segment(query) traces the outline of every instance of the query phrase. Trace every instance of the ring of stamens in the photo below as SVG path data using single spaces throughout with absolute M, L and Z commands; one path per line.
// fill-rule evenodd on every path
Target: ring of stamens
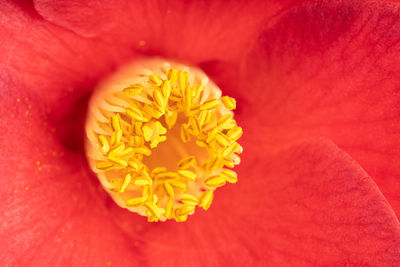
M 86 125 L 87 141 L 86 146 L 87 158 L 92 169 L 97 175 L 103 186 L 110 194 L 116 203 L 120 206 L 147 217 L 150 222 L 169 219 L 174 219 L 178 222 L 186 221 L 189 215 L 193 214 L 197 205 L 205 210 L 210 207 L 215 189 L 229 183 L 237 183 L 237 175 L 231 168 L 240 163 L 239 155 L 243 148 L 236 142 L 242 136 L 242 128 L 237 125 L 232 112 L 236 107 L 236 100 L 227 96 L 221 97 L 221 92 L 217 86 L 210 81 L 202 71 L 179 64 L 166 62 L 159 59 L 151 59 L 125 68 L 99 86 L 90 102 Z M 152 161 L 152 156 L 161 144 L 168 141 L 176 143 L 168 148 L 172 150 L 180 150 L 186 143 L 193 142 L 197 148 L 190 151 L 183 149 L 181 160 L 173 167 L 166 167 L 161 160 Z M 173 131 L 177 134 L 167 138 L 168 133 Z

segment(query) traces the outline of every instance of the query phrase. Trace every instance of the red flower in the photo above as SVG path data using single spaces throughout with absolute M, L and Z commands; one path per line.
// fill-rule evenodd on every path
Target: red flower
M 314 265 L 395 266 L 400 262 L 400 227 L 396 216 L 400 211 L 400 89 L 400 5 L 393 1 L 241 1 L 167 1 L 105 1 L 37 0 L 33 2 L 2 3 L 0 9 L 0 101 L 1 105 L 0 170 L 1 184 L 0 263 L 6 266 L 163 266 L 259 266 Z M 226 93 L 237 98 L 239 109 L 235 116 L 246 133 L 241 142 L 245 150 L 239 170 L 239 183 L 219 190 L 208 212 L 197 212 L 185 223 L 147 223 L 146 219 L 117 207 L 104 192 L 87 167 L 82 148 L 82 124 L 88 96 L 98 80 L 141 53 L 186 61 L 202 67 Z

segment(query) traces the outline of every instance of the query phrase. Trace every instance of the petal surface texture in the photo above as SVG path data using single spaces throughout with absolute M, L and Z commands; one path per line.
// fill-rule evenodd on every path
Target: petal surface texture
M 91 37 L 97 37 L 114 45 L 127 45 L 131 48 L 147 53 L 162 56 L 167 55 L 172 58 L 195 62 L 200 60 L 221 59 L 228 59 L 241 54 L 242 50 L 248 45 L 248 41 L 255 37 L 259 31 L 259 27 L 269 18 L 288 6 L 299 1 L 295 0 L 276 1 L 272 0 L 264 1 L 181 1 L 177 0 L 169 1 L 148 1 L 144 2 L 139 0 L 132 1 L 128 0 L 107 1 L 91 0 L 87 1 L 71 0 L 34 0 L 35 7 L 41 16 L 58 25 L 71 30 L 82 36 Z
M 2 182 L 0 189 L 1 202 L 0 209 L 1 220 L 0 229 L 0 239 L 4 241 L 0 246 L 0 261 L 4 266 L 106 266 L 109 261 L 118 266 L 125 266 L 142 263 L 139 251 L 134 242 L 126 239 L 112 221 L 108 219 L 109 213 L 108 208 L 109 200 L 97 183 L 89 174 L 84 158 L 66 149 L 60 144 L 57 134 L 49 124 L 45 113 L 40 106 L 40 96 L 33 94 L 4 70 L 0 67 L 2 108 L 10 113 L 1 120 L 1 127 L 7 129 L 0 138 L 1 155 L 0 160 L 0 175 Z
M 246 113 L 254 114 L 254 122 L 264 134 L 258 142 L 268 142 L 271 150 L 297 139 L 322 136 L 330 139 L 359 163 L 375 181 L 396 212 L 400 213 L 400 199 L 398 193 L 400 189 L 400 91 L 399 83 L 400 71 L 400 16 L 398 3 L 367 1 L 317 1 L 297 6 L 277 17 L 267 25 L 250 51 L 246 62 L 242 67 L 244 71 L 243 77 L 254 74 L 254 80 L 240 84 L 241 88 L 250 87 L 253 91 L 252 97 L 245 98 L 248 102 Z

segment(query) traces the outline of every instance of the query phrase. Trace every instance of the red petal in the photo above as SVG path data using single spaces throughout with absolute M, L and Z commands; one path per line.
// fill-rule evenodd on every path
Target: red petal
M 172 58 L 178 58 L 195 62 L 213 59 L 226 59 L 242 54 L 248 45 L 248 41 L 252 39 L 258 34 L 261 23 L 294 0 L 284 1 L 209 1 L 155 1 L 149 2 L 124 0 L 118 1 L 104 1 L 98 0 L 84 1 L 34 0 L 35 7 L 42 16 L 50 21 L 74 31 L 83 36 L 98 37 L 114 44 L 124 44 L 146 53 L 161 55 Z
M 272 156 L 259 156 L 259 150 L 263 145 L 256 146 L 246 139 L 247 155 L 239 172 L 240 178 L 238 184 L 218 190 L 213 204 L 208 212 L 197 211 L 185 224 L 167 223 L 151 226 L 138 237 L 143 241 L 142 247 L 152 266 L 254 266 L 265 265 L 272 266 L 303 265 L 314 266 L 318 265 L 341 266 L 347 264 L 361 266 L 368 264 L 374 266 L 391 266 L 399 260 L 400 230 L 398 222 L 391 208 L 374 183 L 362 169 L 347 155 L 330 142 L 322 140 L 309 141 L 291 147 Z M 128 224 L 129 220 L 119 219 L 120 223 Z
M 19 7 L 16 3 L 2 3 L 0 10 L 1 19 L 0 24 L 0 62 L 16 70 L 15 75 L 34 92 L 40 94 L 42 101 L 48 104 L 52 104 L 59 109 L 59 103 L 67 104 L 69 101 L 73 102 L 89 93 L 101 77 L 112 71 L 123 62 L 131 59 L 134 54 L 130 49 L 120 47 L 116 48 L 93 39 L 84 39 L 69 31 L 53 25 L 44 20 L 31 10 Z
M 267 142 L 270 150 L 300 138 L 322 136 L 330 138 L 340 147 L 350 154 L 373 178 L 399 215 L 400 209 L 400 123 L 400 92 L 399 88 L 400 66 L 400 15 L 398 3 L 354 1 L 318 1 L 302 5 L 292 9 L 278 17 L 262 33 L 247 59 L 241 88 L 252 88 L 252 93 L 245 96 L 249 103 L 244 113 L 253 115 L 253 123 L 262 129 L 264 135 L 259 137 L 261 142 Z
M 0 252 L 0 265 L 14 266 L 106 266 L 109 261 L 116 266 L 127 266 L 134 263 L 141 264 L 142 258 L 134 240 L 127 240 L 109 217 L 106 199 L 110 201 L 101 188 L 97 190 L 98 182 L 88 175 L 85 160 L 61 147 L 41 107 L 33 105 L 39 101 L 35 94 L 18 85 L 19 81 L 7 76 L 6 70 L 2 68 L 0 72 L 0 96 L 3 115 L 0 125 L 3 130 L 0 139 L 0 176 L 2 180 L 0 187 L 0 210 L 1 218 L 0 231 Z

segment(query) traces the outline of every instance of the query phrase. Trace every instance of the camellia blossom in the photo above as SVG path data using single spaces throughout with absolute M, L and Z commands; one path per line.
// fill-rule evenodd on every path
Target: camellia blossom
M 398 1 L 272 1 L 124 1 L 33 0 L 29 1 L 3 1 L 0 6 L 0 106 L 2 110 L 0 143 L 1 147 L 0 264 L 7 266 L 343 266 L 397 266 L 400 261 L 400 229 L 398 217 L 400 210 L 400 71 L 400 7 Z M 147 218 L 121 208 L 111 199 L 89 167 L 85 149 L 85 125 L 89 100 L 102 80 L 112 76 L 124 65 L 138 62 L 145 57 L 177 62 L 200 69 L 227 95 L 238 100 L 234 118 L 243 130 L 241 164 L 236 167 L 238 182 L 217 189 L 210 207 L 205 211 L 199 208 L 184 222 L 148 222 Z M 155 121 L 145 130 L 148 141 L 162 142 L 163 130 Z

